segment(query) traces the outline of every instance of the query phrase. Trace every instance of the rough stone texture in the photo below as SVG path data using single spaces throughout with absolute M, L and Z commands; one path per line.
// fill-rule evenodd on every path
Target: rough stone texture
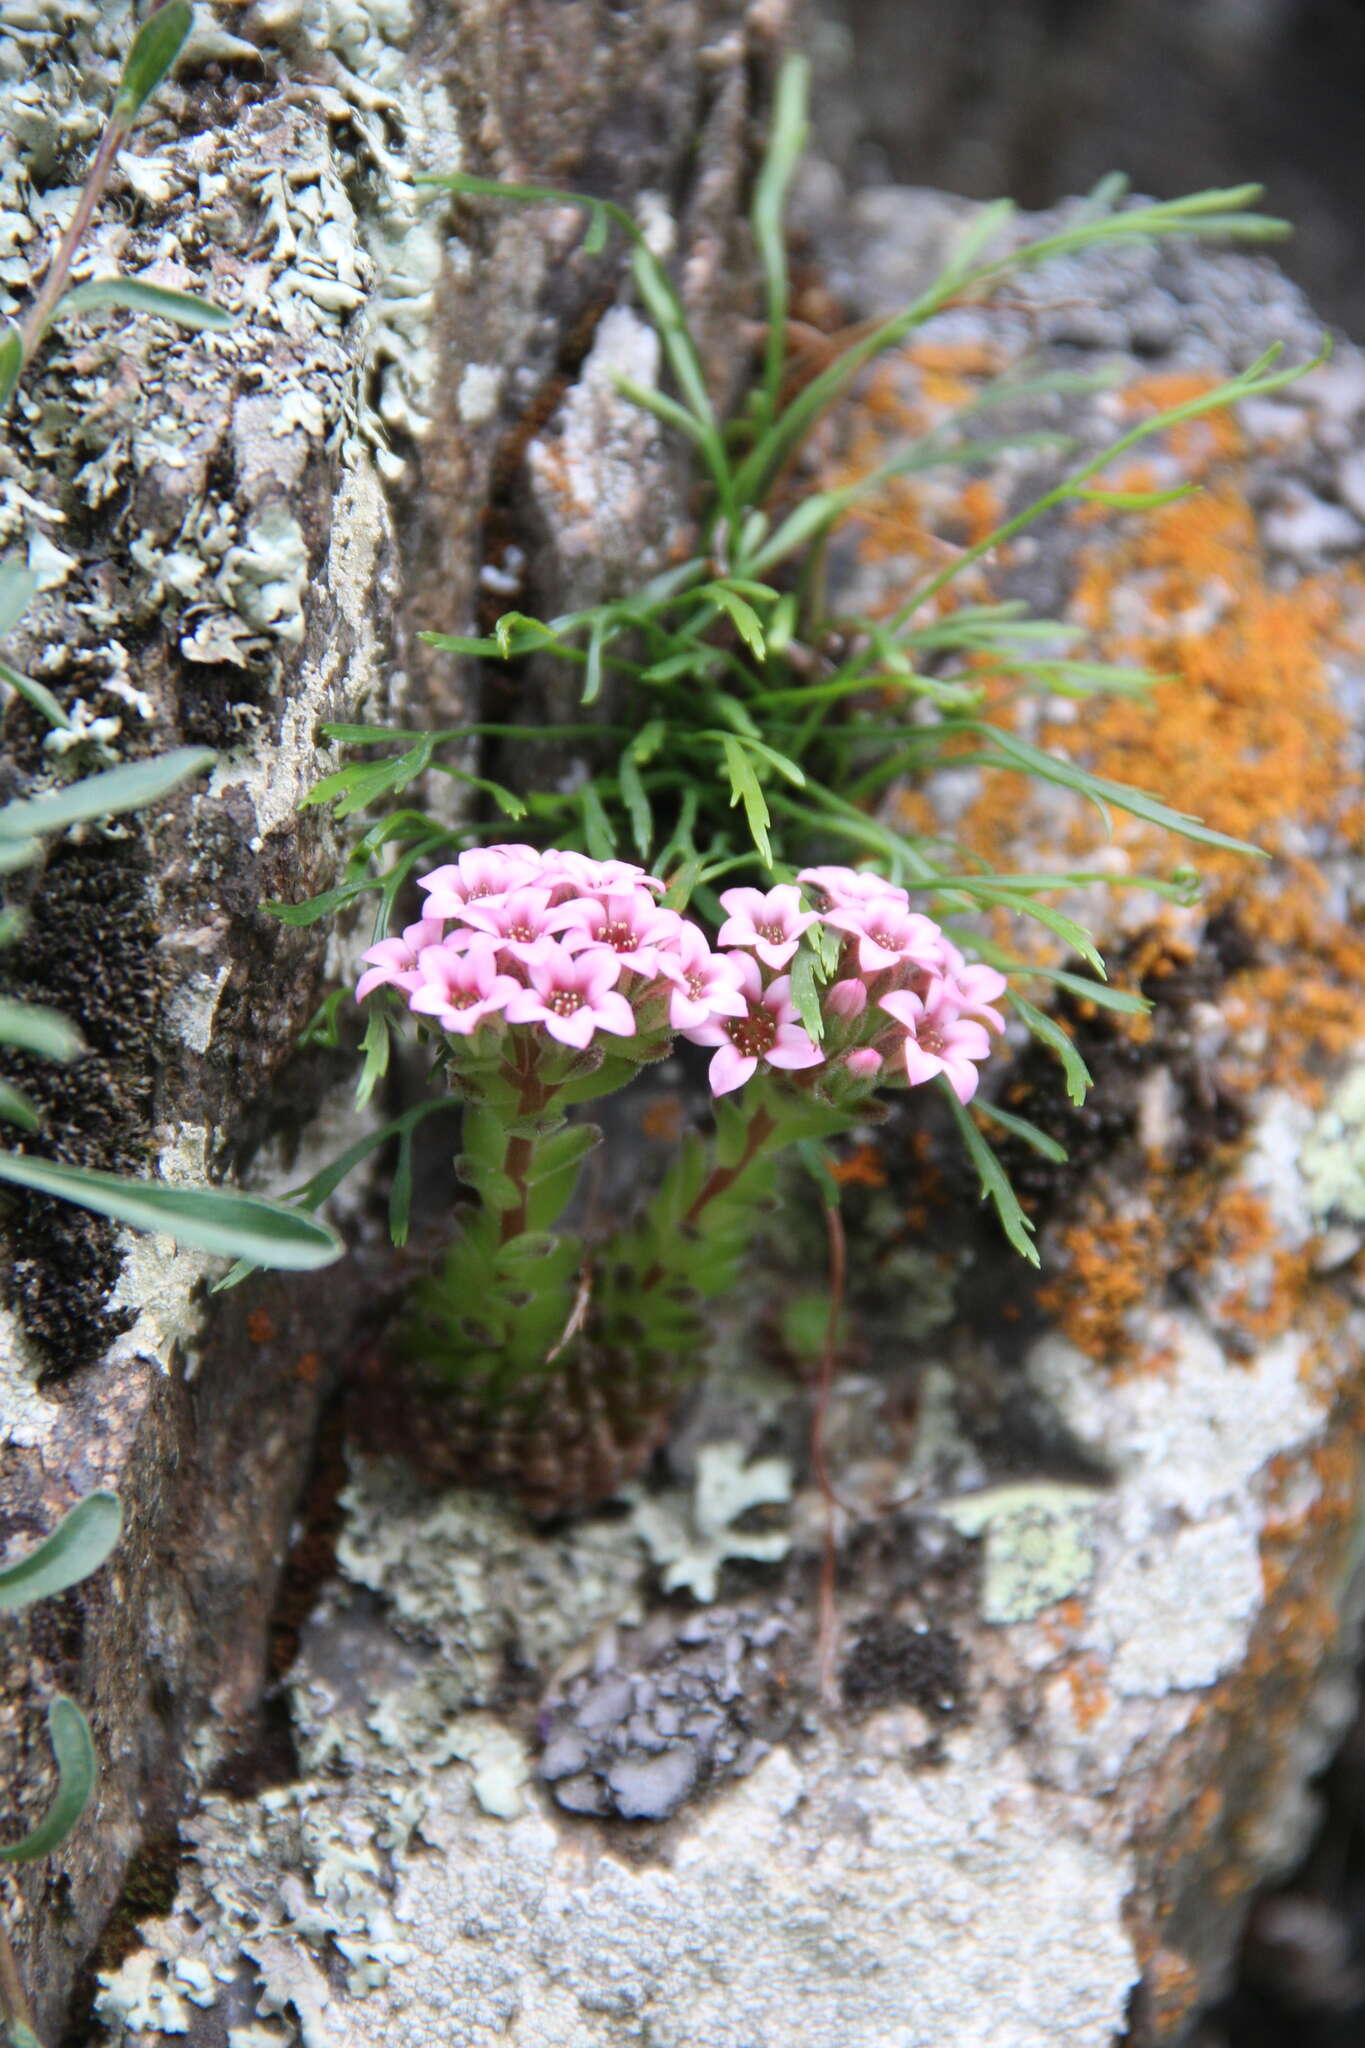
M 194 41 L 121 160 L 77 274 L 113 268 L 210 293 L 240 319 L 224 336 L 193 336 L 120 313 L 59 329 L 21 390 L 0 462 L 0 547 L 26 549 L 43 593 L 7 653 L 62 697 L 82 731 L 81 766 L 193 740 L 221 750 L 212 778 L 125 832 L 55 849 L 34 886 L 29 935 L 4 962 L 15 988 L 61 1002 L 84 1026 L 92 1053 L 63 1075 L 26 1072 L 60 1156 L 194 1177 L 246 1167 L 255 1186 L 294 1185 L 350 1136 L 332 1068 L 294 1050 L 300 1027 L 359 939 L 285 929 L 258 909 L 263 898 L 302 899 L 333 877 L 333 840 L 297 800 L 338 758 L 316 738 L 321 719 L 458 717 L 451 664 L 415 642 L 420 627 L 467 628 L 499 508 L 526 485 L 525 449 L 576 375 L 621 285 L 619 253 L 581 258 L 582 215 L 460 208 L 415 186 L 416 172 L 457 168 L 583 182 L 671 227 L 701 317 L 737 289 L 736 197 L 747 159 L 750 92 L 767 76 L 780 9 L 748 32 L 740 0 L 618 9 L 605 1 L 263 0 L 251 5 L 199 3 Z M 92 1485 L 118 1487 L 129 1528 L 115 1563 L 79 1596 L 43 1604 L 5 1646 L 0 1733 L 6 1834 L 19 1833 L 51 1790 L 40 1703 L 60 1683 L 88 1705 L 105 1767 L 98 1807 L 60 1857 L 5 1884 L 11 1928 L 43 2032 L 51 2039 L 143 1838 L 165 1839 L 191 1768 L 202 1778 L 249 1737 L 265 1669 L 266 1623 L 321 1403 L 360 1330 L 373 1280 L 356 1262 L 307 1283 L 264 1281 L 216 1302 L 204 1298 L 212 1265 L 32 1198 L 12 1214 L 0 1380 L 0 1546 L 19 1553 Z M 9 6 L 0 58 L 0 306 L 15 306 L 69 214 L 134 23 L 130 6 Z M 23 705 L 7 713 L 8 786 L 48 782 L 62 768 Z M 562 523 L 548 518 L 527 596 L 555 580 Z
M 426 1500 L 396 1466 L 354 1459 L 338 1560 L 289 1680 L 302 1775 L 251 1803 L 207 1796 L 190 1822 L 178 1901 L 101 1986 L 96 2010 L 119 2048 L 464 2042 L 618 2048 L 645 2040 L 706 2048 L 954 2048 L 1174 2043 L 1224 1983 L 1248 1895 L 1294 1857 L 1312 1817 L 1307 1784 L 1352 1712 L 1362 1384 L 1359 733 L 1365 639 L 1358 570 L 1342 563 L 1337 481 L 1365 410 L 1365 359 L 1347 348 L 1304 384 L 1148 452 L 1149 483 L 1198 477 L 1205 493 L 1146 522 L 1061 519 L 975 579 L 970 592 L 1065 608 L 1108 650 L 1180 675 L 1162 723 L 1124 705 L 1022 704 L 999 714 L 1267 845 L 1266 869 L 1210 854 L 1203 899 L 1172 904 L 1148 889 L 1076 892 L 1122 980 L 1160 998 L 1150 1027 L 1061 1007 L 1100 1085 L 1083 1114 L 1022 1042 L 1002 1074 L 1005 1096 L 1072 1147 L 1069 1169 L 1011 1156 L 1045 1245 L 1041 1287 L 1006 1253 L 943 1133 L 907 1114 L 848 1162 L 852 1340 L 828 1424 L 840 1502 L 841 1715 L 819 1706 L 814 1589 L 822 1521 L 814 1488 L 753 1484 L 764 1528 L 727 1530 L 701 1511 L 710 1473 L 798 1461 L 806 1416 L 761 1307 L 672 1449 L 670 1479 L 634 1509 L 537 1536 L 509 1510 L 468 1494 Z M 1009 290 L 1007 307 L 952 311 L 883 373 L 846 433 L 813 452 L 822 476 L 869 466 L 1020 357 L 1119 373 L 1115 388 L 1046 402 L 1028 424 L 1066 425 L 1085 447 L 1281 339 L 1306 358 L 1318 341 L 1311 313 L 1271 266 L 1240 256 L 1136 250 L 1061 266 Z M 1055 859 L 1132 877 L 1180 856 L 1121 825 L 1112 843 L 1059 791 L 1046 801 L 967 767 L 933 785 L 929 813 L 1010 866 Z M 957 472 L 892 491 L 840 549 L 844 586 L 872 602 L 1049 475 L 1037 449 L 1007 457 L 970 496 Z M 850 319 L 905 289 L 957 208 L 884 192 L 847 223 L 820 214 L 817 176 L 803 216 Z M 810 1286 L 818 1242 L 793 1207 L 771 1256 L 777 1293 Z M 656 1564 L 723 1604 L 659 1598 Z

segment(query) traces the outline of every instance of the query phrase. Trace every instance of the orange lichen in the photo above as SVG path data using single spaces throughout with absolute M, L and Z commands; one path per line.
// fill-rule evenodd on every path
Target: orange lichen
M 1039 1303 L 1074 1345 L 1098 1361 L 1130 1368 L 1140 1362 L 1130 1329 L 1130 1318 L 1150 1297 L 1152 1269 L 1162 1232 L 1154 1215 L 1108 1217 L 1096 1208 L 1062 1230 L 1060 1270 L 1039 1289 Z
M 275 1335 L 275 1326 L 273 1320 L 266 1309 L 258 1307 L 249 1312 L 246 1319 L 247 1332 L 252 1344 L 264 1344 L 272 1341 Z
M 1085 1733 L 1110 1710 L 1114 1698 L 1105 1681 L 1105 1664 L 1102 1658 L 1092 1653 L 1076 1659 L 1065 1667 L 1065 1678 L 1071 1694 L 1073 1719 L 1078 1732 Z
M 831 1163 L 830 1172 L 838 1185 L 861 1185 L 875 1188 L 885 1186 L 888 1178 L 885 1165 L 875 1146 L 865 1142 L 845 1158 Z

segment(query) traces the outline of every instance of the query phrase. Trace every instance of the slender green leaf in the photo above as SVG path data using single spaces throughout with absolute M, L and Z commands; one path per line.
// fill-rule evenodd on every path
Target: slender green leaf
M 819 963 L 814 952 L 802 946 L 793 958 L 790 973 L 790 998 L 808 1034 L 817 1045 L 824 1041 L 824 1021 L 820 1003 L 820 990 L 818 976 Z
M 236 316 L 200 297 L 132 278 L 113 276 L 93 279 L 68 291 L 58 302 L 54 315 L 85 313 L 107 307 L 119 307 L 164 318 L 181 327 L 196 331 L 225 331 L 236 325 Z
M 62 1844 L 76 1827 L 93 1794 L 98 1772 L 93 1740 L 84 1715 L 72 1700 L 59 1693 L 48 1707 L 48 1730 L 58 1770 L 58 1788 L 44 1819 L 20 1842 L 0 1848 L 0 1861 L 23 1863 L 46 1857 Z
M 78 1030 L 60 1013 L 48 1007 L 0 996 L 0 1044 L 8 1044 L 62 1063 L 75 1058 L 84 1048 L 84 1042 Z
M 24 366 L 24 349 L 20 329 L 11 321 L 6 320 L 0 328 L 0 414 L 7 407 Z
M 983 721 L 961 721 L 961 729 L 976 732 L 989 739 L 1005 760 L 996 764 L 1020 770 L 1126 812 L 1146 822 L 1202 844 L 1260 858 L 1267 858 L 1263 849 L 1204 825 L 1200 820 L 1174 810 L 1137 788 L 1095 775 L 1073 763 L 1027 744 L 1012 732 Z
M 355 1101 L 358 1109 L 366 1107 L 379 1083 L 388 1071 L 391 1045 L 390 1021 L 387 1009 L 372 1002 L 369 1010 L 364 1038 L 362 1042 L 362 1065 L 356 1088 Z
M 581 702 L 585 705 L 595 702 L 600 694 L 603 676 L 603 652 L 609 628 L 609 621 L 605 611 L 599 611 L 593 622 L 588 641 L 586 667 Z
M 741 638 L 761 664 L 766 660 L 766 646 L 761 623 L 755 611 L 732 587 L 719 583 L 709 587 L 708 593 L 730 618 Z
M 63 1199 L 141 1231 L 162 1233 L 182 1244 L 232 1258 L 243 1257 L 275 1270 L 311 1270 L 333 1263 L 346 1249 L 338 1235 L 328 1226 L 265 1198 L 210 1189 L 126 1180 L 112 1174 L 11 1153 L 0 1153 L 0 1179 Z
M 348 882 L 299 904 L 290 904 L 266 901 L 260 907 L 283 924 L 293 927 L 307 927 L 334 913 L 361 894 L 380 886 L 374 877 Z
M 152 758 L 103 771 L 38 797 L 13 801 L 0 808 L 0 840 L 12 840 L 61 830 L 72 824 L 145 807 L 161 798 L 187 779 L 205 772 L 217 758 L 209 748 L 180 748 Z
M 991 1201 L 1008 1240 L 1023 1257 L 1037 1268 L 1041 1262 L 1033 1238 L 1034 1226 L 1022 1208 L 998 1159 L 945 1078 L 942 1082 L 942 1090 L 981 1184 L 983 1198 Z
M 632 750 L 628 749 L 622 753 L 618 765 L 618 778 L 620 794 L 631 822 L 632 834 L 637 853 L 642 861 L 647 861 L 654 834 L 654 825 L 652 808 Z
M 38 1130 L 40 1121 L 37 1112 L 25 1096 L 8 1082 L 0 1079 L 0 1118 L 12 1122 L 29 1131 Z
M 72 721 L 52 693 L 43 685 L 31 679 L 0 658 L 0 680 L 29 702 L 52 727 L 70 731 L 72 727 Z
M 0 561 L 0 638 L 8 634 L 19 622 L 37 594 L 37 580 L 19 555 L 11 554 Z
M 190 32 L 193 21 L 193 9 L 190 0 L 166 0 L 138 28 L 126 61 L 112 110 L 113 121 L 124 127 L 130 127 L 143 106 L 172 68 Z
M 1146 491 L 1125 491 L 1092 486 L 1078 486 L 1065 494 L 1079 501 L 1121 511 L 1149 511 L 1163 508 L 1200 493 L 1204 486 L 1196 483 L 1188 483 L 1166 489 Z
M 1055 1053 L 1062 1066 L 1070 1100 L 1077 1107 L 1082 1105 L 1094 1080 L 1068 1033 L 1054 1020 L 1014 991 L 1010 991 L 1008 999 L 1033 1036 Z
M 43 2048 L 43 2045 L 29 2027 L 21 2021 L 11 2018 L 5 2024 L 8 2043 L 8 2048 Z
M 610 859 L 617 854 L 616 839 L 600 796 L 590 781 L 577 794 L 582 813 L 584 834 L 588 853 L 595 859 Z
M 729 734 L 720 734 L 721 744 L 732 793 L 731 806 L 742 803 L 755 846 L 765 867 L 772 867 L 772 853 L 769 835 L 770 814 L 763 792 L 742 742 Z
M 1007 1112 L 997 1104 L 977 1100 L 973 1105 L 976 1114 L 996 1123 L 1008 1132 L 1054 1163 L 1065 1164 L 1069 1155 L 1062 1145 L 1031 1122 Z
M 781 68 L 775 93 L 769 144 L 755 190 L 752 212 L 753 232 L 765 282 L 766 328 L 760 421 L 765 426 L 777 410 L 785 366 L 788 283 L 784 216 L 788 191 L 806 141 L 810 67 L 805 57 L 789 56 Z
M 0 1611 L 13 1611 L 64 1590 L 91 1575 L 101 1567 L 118 1542 L 122 1524 L 122 1508 L 118 1495 L 110 1490 L 96 1490 L 75 1503 L 50 1534 L 25 1557 L 10 1566 L 0 1567 Z

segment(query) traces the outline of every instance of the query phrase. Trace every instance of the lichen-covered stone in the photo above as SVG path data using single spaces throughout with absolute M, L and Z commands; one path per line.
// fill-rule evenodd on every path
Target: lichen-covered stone
M 192 740 L 219 750 L 213 774 L 147 819 L 55 849 L 34 882 L 29 934 L 3 961 L 15 990 L 60 1000 L 88 1030 L 89 1055 L 31 1080 L 59 1156 L 185 1178 L 245 1171 L 258 1187 L 294 1186 L 355 1136 L 329 1067 L 295 1053 L 299 1031 L 358 941 L 275 923 L 261 902 L 303 899 L 334 879 L 335 836 L 299 799 L 340 757 L 318 735 L 324 719 L 452 720 L 464 709 L 450 663 L 419 644 L 417 629 L 469 627 L 496 503 L 525 488 L 525 444 L 545 432 L 600 319 L 623 291 L 619 251 L 583 258 L 581 215 L 561 215 L 556 234 L 510 209 L 469 209 L 418 186 L 417 174 L 466 167 L 598 184 L 621 202 L 667 189 L 697 309 L 733 295 L 750 85 L 769 61 L 776 18 L 746 41 L 739 0 L 618 10 L 601 0 L 566 0 L 547 15 L 530 0 L 416 6 L 407 0 L 198 0 L 194 39 L 123 153 L 78 266 L 205 292 L 238 317 L 228 332 L 194 335 L 121 311 L 58 325 L 17 397 L 0 457 L 0 550 L 26 552 L 41 592 L 7 652 L 68 706 L 77 738 L 50 743 L 22 703 L 5 714 L 16 787 Z M 90 1486 L 117 1486 L 129 1515 L 119 1556 L 82 1594 L 34 1610 L 0 1703 L 0 1782 L 12 1790 L 5 1831 L 18 1834 L 51 1789 L 41 1703 L 60 1684 L 89 1706 L 104 1768 L 99 1805 L 57 1860 L 4 1880 L 13 1936 L 45 2039 L 61 2032 L 72 1979 L 100 1936 L 141 1832 L 172 1823 L 190 1771 L 249 1770 L 266 1655 L 266 1624 L 322 1401 L 361 1343 L 374 1274 L 356 1263 L 313 1281 L 265 1281 L 210 1299 L 211 1263 L 27 1197 L 7 1249 L 0 1375 L 0 1547 L 22 1549 Z M 0 61 L 0 311 L 11 312 L 60 236 L 141 8 L 35 3 L 7 9 Z M 203 1985 L 182 1970 L 135 2003 L 142 2014 L 199 2011 Z M 552 581 L 565 528 L 548 519 L 537 575 Z

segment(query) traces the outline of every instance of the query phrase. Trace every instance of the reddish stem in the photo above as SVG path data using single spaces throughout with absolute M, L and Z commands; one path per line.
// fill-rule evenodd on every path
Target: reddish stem
M 760 1108 L 755 1114 L 749 1126 L 742 1156 L 733 1166 L 715 1167 L 680 1222 L 680 1231 L 693 1225 L 709 1204 L 727 1191 L 749 1167 L 766 1141 L 778 1127 L 777 1122 L 766 1109 Z M 644 1277 L 641 1285 L 642 1291 L 649 1291 L 664 1277 L 665 1265 L 657 1261 Z
M 24 365 L 28 365 L 39 346 L 67 280 L 76 253 L 93 216 L 117 154 L 129 131 L 128 121 L 115 116 L 108 121 L 92 161 L 73 216 L 48 269 L 38 295 L 24 321 L 21 334 Z
M 836 1672 L 838 1625 L 836 1598 L 836 1563 L 835 1518 L 837 1498 L 828 1470 L 825 1437 L 840 1322 L 846 1289 L 846 1240 L 839 1206 L 826 1205 L 825 1214 L 830 1270 L 830 1304 L 811 1426 L 810 1449 L 812 1469 L 824 1506 L 823 1542 L 818 1597 L 818 1665 L 821 1699 L 828 1712 L 839 1706 Z

